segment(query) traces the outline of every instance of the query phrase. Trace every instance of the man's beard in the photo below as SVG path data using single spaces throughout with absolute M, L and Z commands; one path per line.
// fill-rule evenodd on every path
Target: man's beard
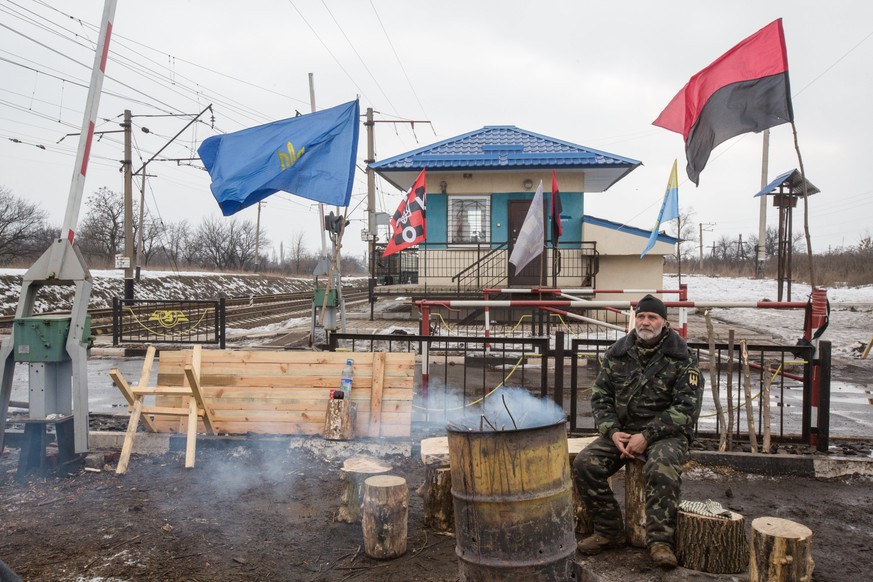
M 662 328 L 656 330 L 651 328 L 638 328 L 636 331 L 639 338 L 645 342 L 649 342 L 655 339 L 660 336 L 663 330 L 663 326 Z

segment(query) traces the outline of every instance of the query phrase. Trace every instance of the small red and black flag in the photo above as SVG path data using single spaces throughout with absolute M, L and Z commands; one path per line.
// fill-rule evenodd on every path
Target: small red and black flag
M 558 239 L 562 234 L 561 214 L 562 210 L 562 204 L 556 178 L 556 171 L 553 169 L 552 176 L 551 207 L 552 228 L 551 232 L 552 238 L 552 244 L 553 248 L 558 248 Z
M 392 235 L 382 256 L 384 258 L 399 251 L 422 242 L 426 239 L 426 169 L 423 169 L 405 198 L 400 204 L 390 221 Z

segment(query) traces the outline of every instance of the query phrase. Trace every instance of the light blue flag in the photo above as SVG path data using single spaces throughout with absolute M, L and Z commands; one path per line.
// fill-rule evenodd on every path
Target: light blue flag
M 283 191 L 312 200 L 338 206 L 348 206 L 352 190 L 359 132 L 359 104 L 357 100 L 332 108 L 231 133 L 208 138 L 199 146 L 198 153 L 212 179 L 211 190 L 225 216 L 229 216 L 260 201 L 278 191 Z
M 679 218 L 678 193 L 677 162 L 675 159 L 674 162 L 658 218 L 653 228 L 647 244 L 640 257 L 643 258 L 655 244 L 661 224 Z

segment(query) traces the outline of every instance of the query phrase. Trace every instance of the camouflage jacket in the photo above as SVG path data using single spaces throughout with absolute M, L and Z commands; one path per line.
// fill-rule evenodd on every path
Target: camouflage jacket
M 645 364 L 641 359 L 635 330 L 620 339 L 608 349 L 592 391 L 591 403 L 595 425 L 599 433 L 609 438 L 616 432 L 642 433 L 649 443 L 667 437 L 683 435 L 690 441 L 700 412 L 704 382 L 694 357 L 689 351 L 686 342 L 671 328 L 667 327 L 667 335 Z

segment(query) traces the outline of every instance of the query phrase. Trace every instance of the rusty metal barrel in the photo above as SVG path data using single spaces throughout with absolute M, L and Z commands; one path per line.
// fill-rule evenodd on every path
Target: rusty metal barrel
M 464 582 L 495 581 L 564 581 L 571 578 L 571 559 L 576 549 L 572 501 L 572 492 L 565 422 L 563 418 L 551 424 L 514 430 L 476 431 L 469 427 L 448 426 L 448 437 L 460 580 Z

